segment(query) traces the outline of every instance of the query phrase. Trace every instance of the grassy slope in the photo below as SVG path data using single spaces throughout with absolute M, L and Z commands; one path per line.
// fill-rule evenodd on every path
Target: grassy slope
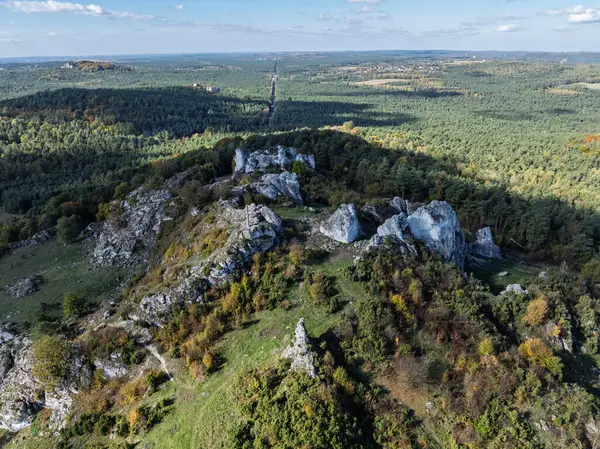
M 340 314 L 330 315 L 321 308 L 305 303 L 299 302 L 298 291 L 294 290 L 290 295 L 295 306 L 289 310 L 279 309 L 260 313 L 253 317 L 251 326 L 227 334 L 220 343 L 220 347 L 226 361 L 222 370 L 200 385 L 182 376 L 174 380 L 178 398 L 176 411 L 148 435 L 145 442 L 154 444 L 155 448 L 167 449 L 192 448 L 215 449 L 225 447 L 229 431 L 236 425 L 237 419 L 232 397 L 236 377 L 251 369 L 274 362 L 283 348 L 289 344 L 296 324 L 301 317 L 305 317 L 308 334 L 314 337 L 320 336 L 338 322 Z M 338 277 L 338 284 L 345 298 L 351 301 L 364 293 L 358 285 Z M 327 263 L 316 267 L 332 274 L 339 274 L 339 270 L 348 265 L 347 261 Z
M 42 275 L 44 281 L 38 291 L 23 298 L 15 299 L 7 295 L 4 291 L 0 291 L 0 322 L 8 320 L 23 324 L 28 322 L 35 324 L 39 316 L 41 302 L 58 305 L 53 309 L 60 313 L 60 304 L 63 294 L 69 292 L 83 293 L 89 300 L 98 302 L 105 300 L 112 291 L 117 287 L 120 270 L 113 268 L 96 268 L 86 261 L 84 244 L 63 245 L 55 241 L 51 241 L 35 247 L 27 248 L 21 248 L 12 253 L 0 258 L 0 289 L 4 289 L 8 285 L 23 277 L 34 275 Z

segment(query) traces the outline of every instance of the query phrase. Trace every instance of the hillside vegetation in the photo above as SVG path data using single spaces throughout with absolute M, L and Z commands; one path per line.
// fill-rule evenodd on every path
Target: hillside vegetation
M 593 448 L 600 444 L 599 359 L 600 306 L 599 91 L 585 87 L 600 80 L 600 68 L 594 64 L 559 64 L 541 55 L 534 60 L 475 62 L 446 55 L 366 54 L 285 55 L 278 58 L 277 102 L 273 121 L 267 120 L 274 60 L 247 56 L 191 57 L 114 61 L 115 66 L 83 62 L 76 71 L 56 63 L 7 66 L 0 74 L 0 423 L 0 444 L 10 448 L 227 448 L 232 449 Z M 504 258 L 492 261 L 474 252 L 481 229 L 488 229 Z M 306 325 L 308 367 L 280 356 L 300 335 Z M 428 237 L 419 236 L 413 220 L 432 220 Z M 220 87 L 213 95 L 192 85 Z M 361 232 L 341 244 L 355 225 Z

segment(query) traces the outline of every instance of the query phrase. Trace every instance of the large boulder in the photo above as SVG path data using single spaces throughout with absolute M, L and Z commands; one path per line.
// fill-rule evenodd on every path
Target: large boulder
M 295 148 L 279 146 L 274 148 L 252 152 L 244 149 L 236 149 L 235 160 L 235 175 L 240 174 L 250 174 L 256 172 L 264 172 L 270 169 L 277 168 L 283 170 L 287 170 L 291 169 L 295 161 L 297 161 L 313 169 L 315 168 L 315 162 L 314 155 L 310 155 L 298 154 Z
M 320 232 L 334 240 L 343 243 L 352 243 L 358 239 L 361 233 L 361 229 L 354 205 L 343 204 L 339 208 L 332 216 L 321 225 Z
M 314 364 L 314 358 L 310 348 L 310 342 L 306 331 L 304 318 L 301 318 L 296 327 L 294 340 L 291 346 L 287 347 L 282 353 L 282 357 L 291 361 L 291 369 L 297 372 L 305 373 L 312 378 L 316 377 L 316 370 Z
M 466 250 L 466 246 L 464 236 L 458 218 L 448 203 L 441 201 L 433 201 L 428 205 L 420 208 L 408 217 L 408 224 L 411 232 L 415 238 L 424 242 L 430 250 L 434 251 L 440 255 L 446 262 L 450 262 L 462 269 L 464 265 Z
M 170 219 L 165 212 L 165 204 L 173 197 L 167 189 L 146 191 L 143 187 L 129 194 L 120 206 L 122 212 L 120 216 L 106 221 L 103 225 L 92 255 L 92 261 L 101 266 L 120 265 L 126 265 L 131 261 L 135 253 L 142 255 L 152 250 L 163 222 Z
M 469 247 L 469 252 L 474 255 L 484 257 L 490 259 L 502 259 L 501 249 L 496 245 L 493 239 L 491 227 L 485 227 L 487 228 L 479 229 L 476 233 L 476 240 Z
M 204 293 L 212 287 L 225 285 L 232 280 L 243 264 L 249 261 L 254 254 L 266 251 L 275 246 L 283 232 L 282 219 L 266 206 L 253 204 L 241 209 L 235 208 L 233 202 L 221 201 L 214 210 L 215 214 L 214 222 L 211 226 L 228 230 L 228 236 L 224 244 L 212 253 L 179 272 L 176 279 L 169 281 L 173 288 L 144 297 L 141 301 L 139 318 L 159 327 L 174 305 L 179 304 L 204 301 Z M 167 271 L 164 276 L 170 276 Z

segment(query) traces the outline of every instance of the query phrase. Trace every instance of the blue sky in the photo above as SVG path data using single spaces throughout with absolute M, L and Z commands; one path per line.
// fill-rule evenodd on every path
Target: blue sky
M 600 3 L 584 4 L 562 0 L 192 0 L 163 1 L 97 0 L 91 2 L 44 0 L 36 1 L 0 0 L 0 57 L 31 56 L 64 56 L 149 53 L 193 53 L 212 52 L 409 49 L 499 50 L 600 51 Z

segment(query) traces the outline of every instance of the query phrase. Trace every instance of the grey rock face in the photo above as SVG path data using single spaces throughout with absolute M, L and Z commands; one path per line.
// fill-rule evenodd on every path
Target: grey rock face
M 393 208 L 399 213 L 403 213 L 409 216 L 412 212 L 412 206 L 411 202 L 400 197 L 394 197 L 389 203 L 389 205 Z
M 65 426 L 66 419 L 72 408 L 72 394 L 91 384 L 92 375 L 91 370 L 79 348 L 75 347 L 67 364 L 67 371 L 61 385 L 54 391 L 45 393 L 41 385 L 33 375 L 33 368 L 34 360 L 31 340 L 0 329 L 0 357 L 3 367 L 4 375 L 0 377 L 0 428 L 15 432 L 30 426 L 37 412 L 44 408 L 51 409 L 49 424 L 52 429 L 57 430 Z
M 381 224 L 392 217 L 401 213 L 408 215 L 411 213 L 411 203 L 408 201 L 398 197 L 397 197 L 389 201 L 383 202 L 374 202 L 368 203 L 361 208 L 361 213 L 366 217 L 371 219 L 377 224 Z
M 379 226 L 377 230 L 377 234 L 383 237 L 388 236 L 392 236 L 396 237 L 400 240 L 403 240 L 405 231 L 408 227 L 408 218 L 405 213 L 400 213 L 385 221 L 383 225 Z
M 469 246 L 469 252 L 475 255 L 491 259 L 502 259 L 501 249 L 496 245 L 493 239 L 491 227 L 487 227 L 476 231 L 476 241 Z
M 310 155 L 302 154 L 297 154 L 295 160 L 296 161 L 301 163 L 308 167 L 309 167 L 314 170 L 316 166 L 315 156 L 311 154 Z
M 5 368 L 9 368 L 0 380 L 0 428 L 15 432 L 29 426 L 35 415 L 43 406 L 43 400 L 39 399 L 40 389 L 38 383 L 33 377 L 32 373 L 33 363 L 33 355 L 30 341 L 24 338 L 13 335 L 3 330 L 0 339 Z
M 252 183 L 247 186 L 243 187 L 273 200 L 279 197 L 287 197 L 294 201 L 297 204 L 303 204 L 303 202 L 300 191 L 300 185 L 296 174 L 285 171 L 279 175 L 275 174 L 264 174 L 258 182 Z
M 334 240 L 343 243 L 352 243 L 357 240 L 360 235 L 361 231 L 360 225 L 356 214 L 356 210 L 354 205 L 343 204 L 332 216 L 321 225 L 320 232 Z
M 420 208 L 408 217 L 408 222 L 411 232 L 415 238 L 424 242 L 430 250 L 437 252 L 445 261 L 453 263 L 462 269 L 464 265 L 466 250 L 466 245 L 459 221 L 455 213 L 448 203 L 440 201 L 433 201 L 428 205 Z
M 386 241 L 386 239 L 391 239 L 392 243 L 400 244 L 401 252 L 415 254 L 417 253 L 416 248 L 409 242 L 408 221 L 405 213 L 401 213 L 386 220 L 382 225 L 378 227 L 377 232 L 370 240 L 365 250 L 368 250 L 383 245 Z
M 235 160 L 235 174 L 243 173 L 248 174 L 256 172 L 264 172 L 269 169 L 276 168 L 283 170 L 290 170 L 295 161 L 302 163 L 313 169 L 315 168 L 315 162 L 314 155 L 308 155 L 298 154 L 295 148 L 279 146 L 278 147 L 265 150 L 251 152 L 243 149 L 236 149 Z
M 304 318 L 301 318 L 295 329 L 295 337 L 292 345 L 285 349 L 281 357 L 291 361 L 291 369 L 297 372 L 301 372 L 306 374 L 312 378 L 316 377 L 316 372 L 314 364 L 314 357 L 310 350 L 310 342 L 306 331 Z
M 39 286 L 43 280 L 41 276 L 30 276 L 22 279 L 13 284 L 6 287 L 6 291 L 8 295 L 16 299 L 22 298 L 38 290 Z
M 128 367 L 122 362 L 120 353 L 111 354 L 109 359 L 98 359 L 94 360 L 94 366 L 98 369 L 102 370 L 103 374 L 107 379 L 111 379 L 124 377 L 128 375 L 129 371 Z
M 169 219 L 165 212 L 165 203 L 173 197 L 168 190 L 158 190 L 146 191 L 141 188 L 129 194 L 121 204 L 123 211 L 122 216 L 118 223 L 105 222 L 92 255 L 92 261 L 101 266 L 120 265 L 126 265 L 132 258 L 135 252 L 150 251 L 154 244 L 163 222 Z
M 227 284 L 243 264 L 247 262 L 256 253 L 266 251 L 274 247 L 283 232 L 282 219 L 266 206 L 252 204 L 243 209 L 235 209 L 232 203 L 223 201 L 219 205 L 215 226 L 228 230 L 229 237 L 222 247 L 217 249 L 211 254 L 200 262 L 183 271 L 174 283 L 175 287 L 165 292 L 160 292 L 142 299 L 140 306 L 140 318 L 153 324 L 160 325 L 163 319 L 175 304 L 182 304 L 188 302 L 200 302 L 204 300 L 204 292 L 213 286 L 221 286 Z

